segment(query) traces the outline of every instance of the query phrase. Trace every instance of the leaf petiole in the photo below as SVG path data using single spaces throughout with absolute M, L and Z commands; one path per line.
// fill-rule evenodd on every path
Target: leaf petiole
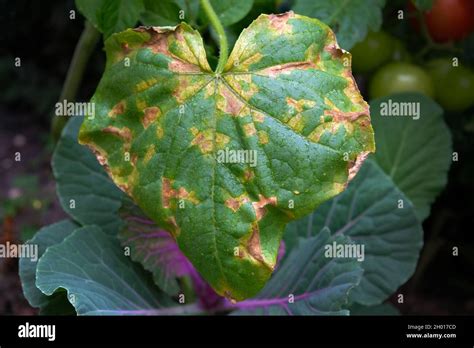
M 225 31 L 223 26 L 216 13 L 212 7 L 209 0 L 201 0 L 201 4 L 212 26 L 218 35 L 220 48 L 219 49 L 219 55 L 218 64 L 215 70 L 216 74 L 220 74 L 224 69 L 224 67 L 227 61 L 228 55 L 228 43 Z

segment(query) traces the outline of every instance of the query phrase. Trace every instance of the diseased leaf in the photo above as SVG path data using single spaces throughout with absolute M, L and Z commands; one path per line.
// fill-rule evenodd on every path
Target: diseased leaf
M 361 283 L 352 291 L 350 297 L 351 301 L 366 305 L 380 304 L 398 288 L 409 279 L 415 269 L 423 242 L 422 229 L 412 205 L 405 195 L 396 187 L 392 181 L 378 166 L 373 160 L 368 160 L 364 164 L 356 178 L 350 183 L 346 191 L 324 204 L 312 214 L 288 225 L 285 239 L 289 248 L 296 244 L 297 238 L 304 236 L 308 237 L 318 233 L 322 228 L 328 227 L 334 235 L 347 235 L 357 244 L 364 247 L 362 266 L 364 273 Z
M 331 235 L 330 231 L 326 228 L 316 235 L 308 238 L 300 238 L 297 245 L 263 290 L 256 298 L 238 303 L 236 307 L 241 309 L 233 314 L 243 315 L 260 315 L 264 314 L 277 315 L 348 315 L 350 311 L 342 309 L 347 303 L 350 290 L 358 284 L 363 272 L 359 263 L 355 259 L 331 257 L 325 255 L 326 246 L 334 244 L 341 245 L 351 244 L 351 240 L 347 237 L 342 235 Z
M 49 247 L 38 262 L 36 277 L 36 286 L 46 295 L 51 295 L 62 288 L 67 291 L 69 300 L 79 315 L 106 315 L 167 314 L 171 309 L 163 309 L 173 303 L 159 293 L 146 272 L 127 258 L 115 238 L 105 235 L 98 226 L 87 226 L 76 230 L 61 243 Z
M 433 100 L 419 93 L 404 93 L 375 100 L 371 102 L 372 120 L 376 132 L 376 141 L 378 148 L 375 158 L 380 167 L 390 176 L 399 189 L 405 193 L 414 205 L 418 217 L 422 222 L 429 214 L 431 205 L 437 196 L 446 185 L 448 171 L 452 162 L 452 149 L 451 134 L 442 117 L 443 111 Z M 413 114 L 418 107 L 418 115 Z M 398 113 L 402 116 L 392 116 Z
M 77 135 L 84 117 L 73 117 L 67 124 L 57 145 L 52 160 L 52 167 L 56 182 L 56 188 L 62 208 L 75 220 L 83 225 L 92 224 L 100 225 L 102 229 L 108 233 L 117 233 L 121 223 L 117 213 L 122 203 L 123 194 L 112 182 L 93 154 L 77 142 Z
M 293 9 L 295 12 L 321 19 L 335 31 L 341 47 L 347 50 L 351 49 L 355 43 L 363 40 L 369 30 L 376 31 L 380 29 L 382 22 L 382 9 L 385 4 L 385 0 L 296 0 Z
M 320 21 L 289 12 L 281 15 L 261 15 L 239 37 L 222 74 L 211 72 L 200 35 L 184 23 L 174 28 L 139 28 L 114 35 L 106 42 L 107 60 L 106 70 L 92 100 L 96 107 L 96 118 L 85 121 L 79 135 L 80 142 L 93 149 L 116 184 L 131 196 L 147 216 L 173 235 L 182 251 L 219 294 L 238 300 L 256 295 L 268 280 L 275 266 L 281 237 L 286 223 L 311 212 L 320 204 L 343 190 L 369 152 L 375 151 L 368 106 L 360 95 L 350 72 L 350 55 L 340 50 L 330 29 Z
M 138 21 L 140 14 L 144 9 L 143 0 L 76 0 L 76 6 L 81 13 L 107 38 L 112 34 L 134 26 Z
M 19 262 L 19 275 L 21 280 L 24 296 L 32 307 L 44 307 L 48 305 L 50 298 L 37 289 L 35 284 L 36 276 L 36 269 L 38 260 L 32 260 L 28 258 L 21 258 Z M 62 242 L 64 238 L 71 234 L 78 226 L 78 225 L 69 220 L 64 220 L 54 224 L 44 227 L 38 231 L 32 239 L 25 244 L 30 245 L 36 245 L 38 249 L 38 259 L 41 257 L 48 247 Z

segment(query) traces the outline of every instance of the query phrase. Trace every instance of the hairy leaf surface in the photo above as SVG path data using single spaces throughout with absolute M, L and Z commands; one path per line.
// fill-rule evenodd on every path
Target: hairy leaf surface
M 332 31 L 320 21 L 289 12 L 281 15 L 262 15 L 243 31 L 236 43 L 222 74 L 211 72 L 199 33 L 183 23 L 174 28 L 160 27 L 131 29 L 112 36 L 106 43 L 107 61 L 106 70 L 93 98 L 96 108 L 95 118 L 85 120 L 79 135 L 80 142 L 90 147 L 118 186 L 132 197 L 146 215 L 172 234 L 181 249 L 197 269 L 219 294 L 237 300 L 253 296 L 261 290 L 273 271 L 282 234 L 287 223 L 312 211 L 319 205 L 343 190 L 369 152 L 375 151 L 368 106 L 358 91 L 350 71 L 350 55 L 339 48 Z

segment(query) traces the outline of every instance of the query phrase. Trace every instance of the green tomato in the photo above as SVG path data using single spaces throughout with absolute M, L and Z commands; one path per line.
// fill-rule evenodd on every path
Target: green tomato
M 394 61 L 411 62 L 412 58 L 410 54 L 401 40 L 394 38 L 393 39 L 393 50 L 391 59 Z
M 393 52 L 393 45 L 394 41 L 390 35 L 382 31 L 377 32 L 369 32 L 364 40 L 356 44 L 351 50 L 352 58 L 352 68 L 354 72 L 365 73 L 374 70 L 391 59 Z
M 394 62 L 383 67 L 377 71 L 370 82 L 369 89 L 369 95 L 371 99 L 373 99 L 397 93 L 406 92 L 420 92 L 430 97 L 434 97 L 434 91 L 433 84 L 429 75 L 424 70 L 419 67 L 409 63 Z
M 452 63 L 452 60 L 448 58 L 439 58 L 431 61 L 427 64 L 427 69 L 431 76 L 434 83 L 435 93 L 436 99 L 445 110 L 452 111 L 462 111 L 468 108 L 474 104 L 474 73 L 469 69 L 460 65 L 455 67 Z

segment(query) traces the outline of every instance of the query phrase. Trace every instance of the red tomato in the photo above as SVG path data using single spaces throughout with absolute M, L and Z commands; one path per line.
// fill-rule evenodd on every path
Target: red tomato
M 459 40 L 467 36 L 474 28 L 474 0 L 435 0 L 432 9 L 424 14 L 426 24 L 430 35 L 434 41 L 441 42 L 445 42 L 453 40 Z

